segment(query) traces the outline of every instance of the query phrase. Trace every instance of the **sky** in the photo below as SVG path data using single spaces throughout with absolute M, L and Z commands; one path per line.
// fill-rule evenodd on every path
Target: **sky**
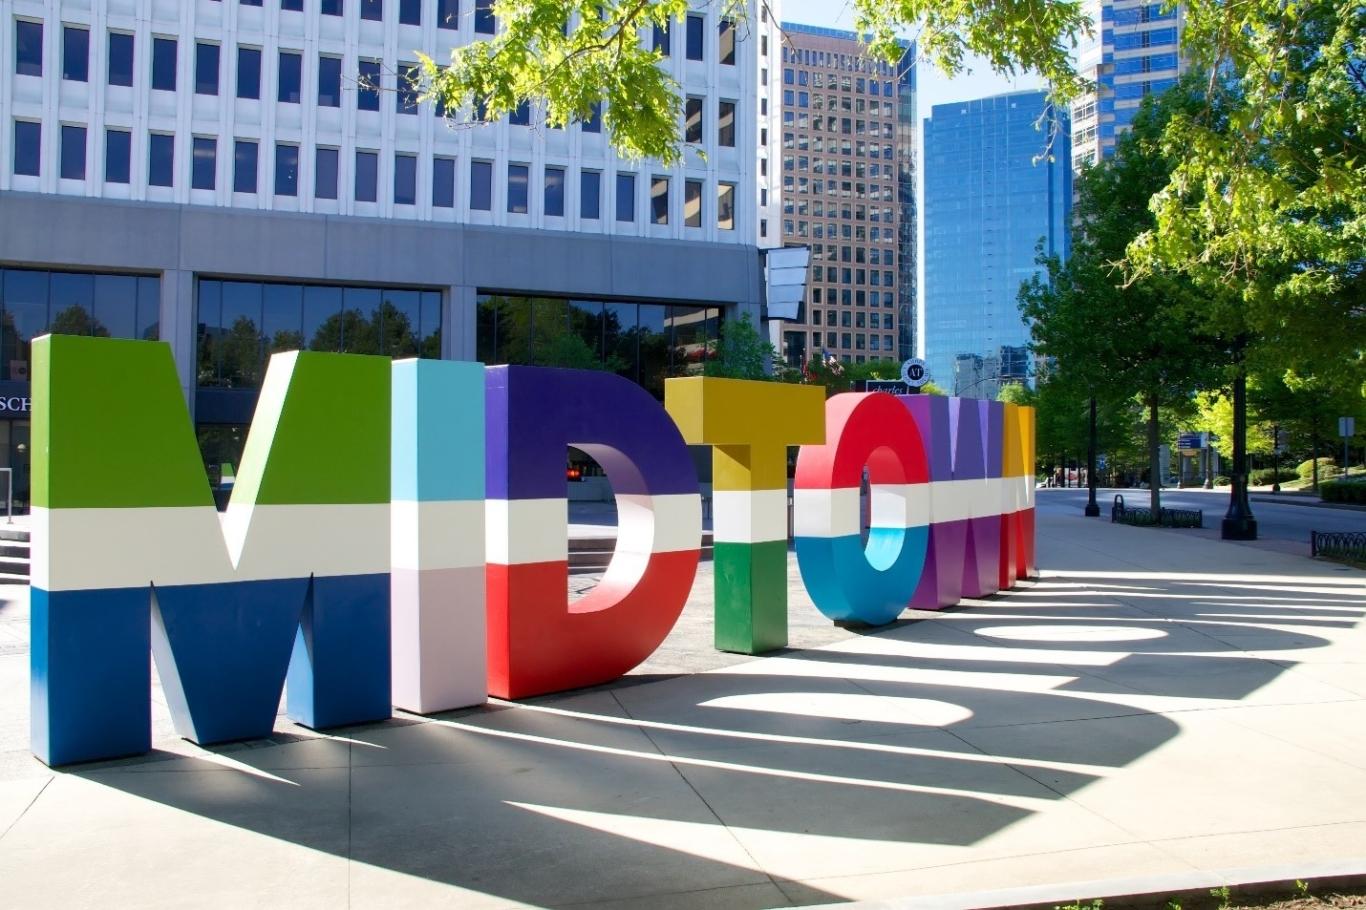
M 917 188 L 916 192 L 920 222 L 917 233 L 921 247 L 917 252 L 918 290 L 920 298 L 917 309 L 920 320 L 916 333 L 918 350 L 916 356 L 923 356 L 924 328 L 923 215 L 923 120 L 929 116 L 934 105 L 975 99 L 1011 91 L 1042 88 L 1045 82 L 1032 74 L 1013 79 L 995 74 L 981 58 L 966 60 L 968 71 L 950 79 L 934 66 L 922 62 L 917 66 L 917 115 L 921 122 L 916 131 Z M 780 0 L 779 15 L 785 21 L 853 30 L 853 9 L 850 0 Z M 909 31 L 905 37 L 915 37 Z

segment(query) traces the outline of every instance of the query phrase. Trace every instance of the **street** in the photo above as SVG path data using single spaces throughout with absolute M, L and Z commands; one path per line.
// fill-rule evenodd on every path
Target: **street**
M 1273 541 L 1283 544 L 1276 548 L 1286 552 L 1302 552 L 1307 556 L 1311 531 L 1366 531 L 1366 511 L 1308 505 L 1294 502 L 1268 502 L 1269 493 L 1254 493 L 1251 502 L 1252 511 L 1258 523 L 1259 541 Z M 1209 491 L 1197 488 L 1171 489 L 1162 490 L 1162 507 L 1204 510 L 1204 535 L 1217 537 L 1229 500 L 1228 488 Z M 1087 498 L 1087 489 L 1041 489 L 1037 491 L 1037 507 L 1042 512 L 1057 515 L 1073 512 L 1080 517 Z M 1149 491 L 1141 489 L 1099 489 L 1096 499 L 1101 508 L 1101 521 L 1108 521 L 1112 502 L 1116 494 L 1122 495 L 1129 506 L 1147 508 L 1149 501 Z M 1300 545 L 1294 551 L 1287 544 Z

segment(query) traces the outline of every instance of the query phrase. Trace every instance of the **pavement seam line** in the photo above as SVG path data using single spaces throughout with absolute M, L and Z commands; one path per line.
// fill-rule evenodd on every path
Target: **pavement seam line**
M 772 873 L 761 863 L 738 837 L 706 798 L 688 778 L 671 756 L 660 747 L 645 727 L 636 727 L 659 755 L 667 760 L 669 765 L 683 782 L 706 808 L 715 820 L 753 865 L 754 869 L 767 878 L 772 885 L 792 903 L 791 899 L 781 887 Z M 609 690 L 609 694 L 626 717 L 637 720 L 626 705 L 618 698 L 615 690 Z
M 2 841 L 18 824 L 46 790 L 56 777 L 50 775 L 38 791 L 14 820 L 0 834 L 0 841 Z

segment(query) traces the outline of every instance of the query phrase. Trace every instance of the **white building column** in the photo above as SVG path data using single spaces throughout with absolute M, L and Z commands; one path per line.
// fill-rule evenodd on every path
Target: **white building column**
M 193 420 L 194 415 L 197 362 L 197 304 L 195 298 L 194 273 L 189 270 L 168 270 L 162 272 L 160 285 L 159 330 L 160 340 L 170 344 L 179 380 Z
M 477 288 L 466 285 L 451 285 L 443 296 L 443 317 L 442 358 L 463 361 L 475 361 L 477 345 Z

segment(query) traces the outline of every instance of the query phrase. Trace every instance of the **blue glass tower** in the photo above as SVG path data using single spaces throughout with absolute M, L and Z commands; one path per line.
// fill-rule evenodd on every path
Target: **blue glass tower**
M 1070 136 L 1067 114 L 1054 110 L 1043 91 L 1027 91 L 935 106 L 924 125 L 924 351 L 933 381 L 947 391 L 969 397 L 994 398 L 1002 382 L 1027 380 L 1029 330 L 1018 313 L 1017 296 L 1021 283 L 1042 270 L 1036 263 L 1036 248 L 1065 257 L 1069 252 L 1072 187 Z

